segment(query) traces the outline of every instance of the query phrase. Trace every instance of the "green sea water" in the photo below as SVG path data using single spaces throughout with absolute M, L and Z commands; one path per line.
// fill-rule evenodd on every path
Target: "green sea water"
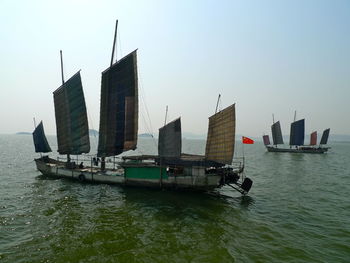
M 224 188 L 213 194 L 204 194 L 119 187 L 102 184 L 84 184 L 62 179 L 45 179 L 36 171 L 33 159 L 38 156 L 34 152 L 31 136 L 19 135 L 0 135 L 0 262 L 168 262 L 350 262 L 350 143 L 332 143 L 330 153 L 322 155 L 279 153 L 267 153 L 261 143 L 245 146 L 246 174 L 254 183 L 249 195 L 244 197 L 230 188 Z M 183 140 L 183 151 L 190 153 L 204 153 L 205 142 L 200 140 Z M 156 148 L 153 139 L 139 139 L 139 153 L 154 153 Z M 236 152 L 241 156 L 242 146 L 237 142 Z M 55 146 L 55 137 L 49 137 L 50 144 Z

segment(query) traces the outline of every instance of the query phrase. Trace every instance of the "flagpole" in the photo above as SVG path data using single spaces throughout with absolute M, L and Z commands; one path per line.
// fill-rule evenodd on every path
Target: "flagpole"
M 245 156 L 244 149 L 243 136 L 242 137 L 242 145 L 243 159 L 243 168 L 244 166 Z M 243 176 L 244 171 L 243 169 L 242 178 L 241 180 L 243 180 L 244 176 L 244 174 Z
M 244 157 L 244 149 L 243 136 L 242 138 L 242 147 L 243 159 Z

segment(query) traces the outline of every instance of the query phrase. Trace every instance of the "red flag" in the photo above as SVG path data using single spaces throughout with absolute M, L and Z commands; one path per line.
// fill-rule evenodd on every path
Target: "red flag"
M 242 136 L 242 143 L 245 144 L 254 144 L 254 140 L 251 139 L 247 137 Z

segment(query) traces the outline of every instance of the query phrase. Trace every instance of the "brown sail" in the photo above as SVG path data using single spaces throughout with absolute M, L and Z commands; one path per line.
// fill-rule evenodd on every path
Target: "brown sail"
M 217 113 L 210 117 L 209 118 L 209 123 L 207 139 L 205 156 L 206 160 L 215 161 L 219 163 L 226 164 L 231 164 L 232 162 L 234 152 L 235 140 L 235 104 L 232 105 Z
M 316 145 L 317 143 L 317 131 L 315 131 L 311 133 L 310 138 L 310 145 Z

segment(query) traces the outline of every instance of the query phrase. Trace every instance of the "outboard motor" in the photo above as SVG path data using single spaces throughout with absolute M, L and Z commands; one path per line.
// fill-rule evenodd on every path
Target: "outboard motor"
M 251 187 L 253 183 L 253 182 L 250 178 L 246 177 L 243 182 L 241 186 L 242 190 L 243 189 L 247 194 L 251 188 Z

